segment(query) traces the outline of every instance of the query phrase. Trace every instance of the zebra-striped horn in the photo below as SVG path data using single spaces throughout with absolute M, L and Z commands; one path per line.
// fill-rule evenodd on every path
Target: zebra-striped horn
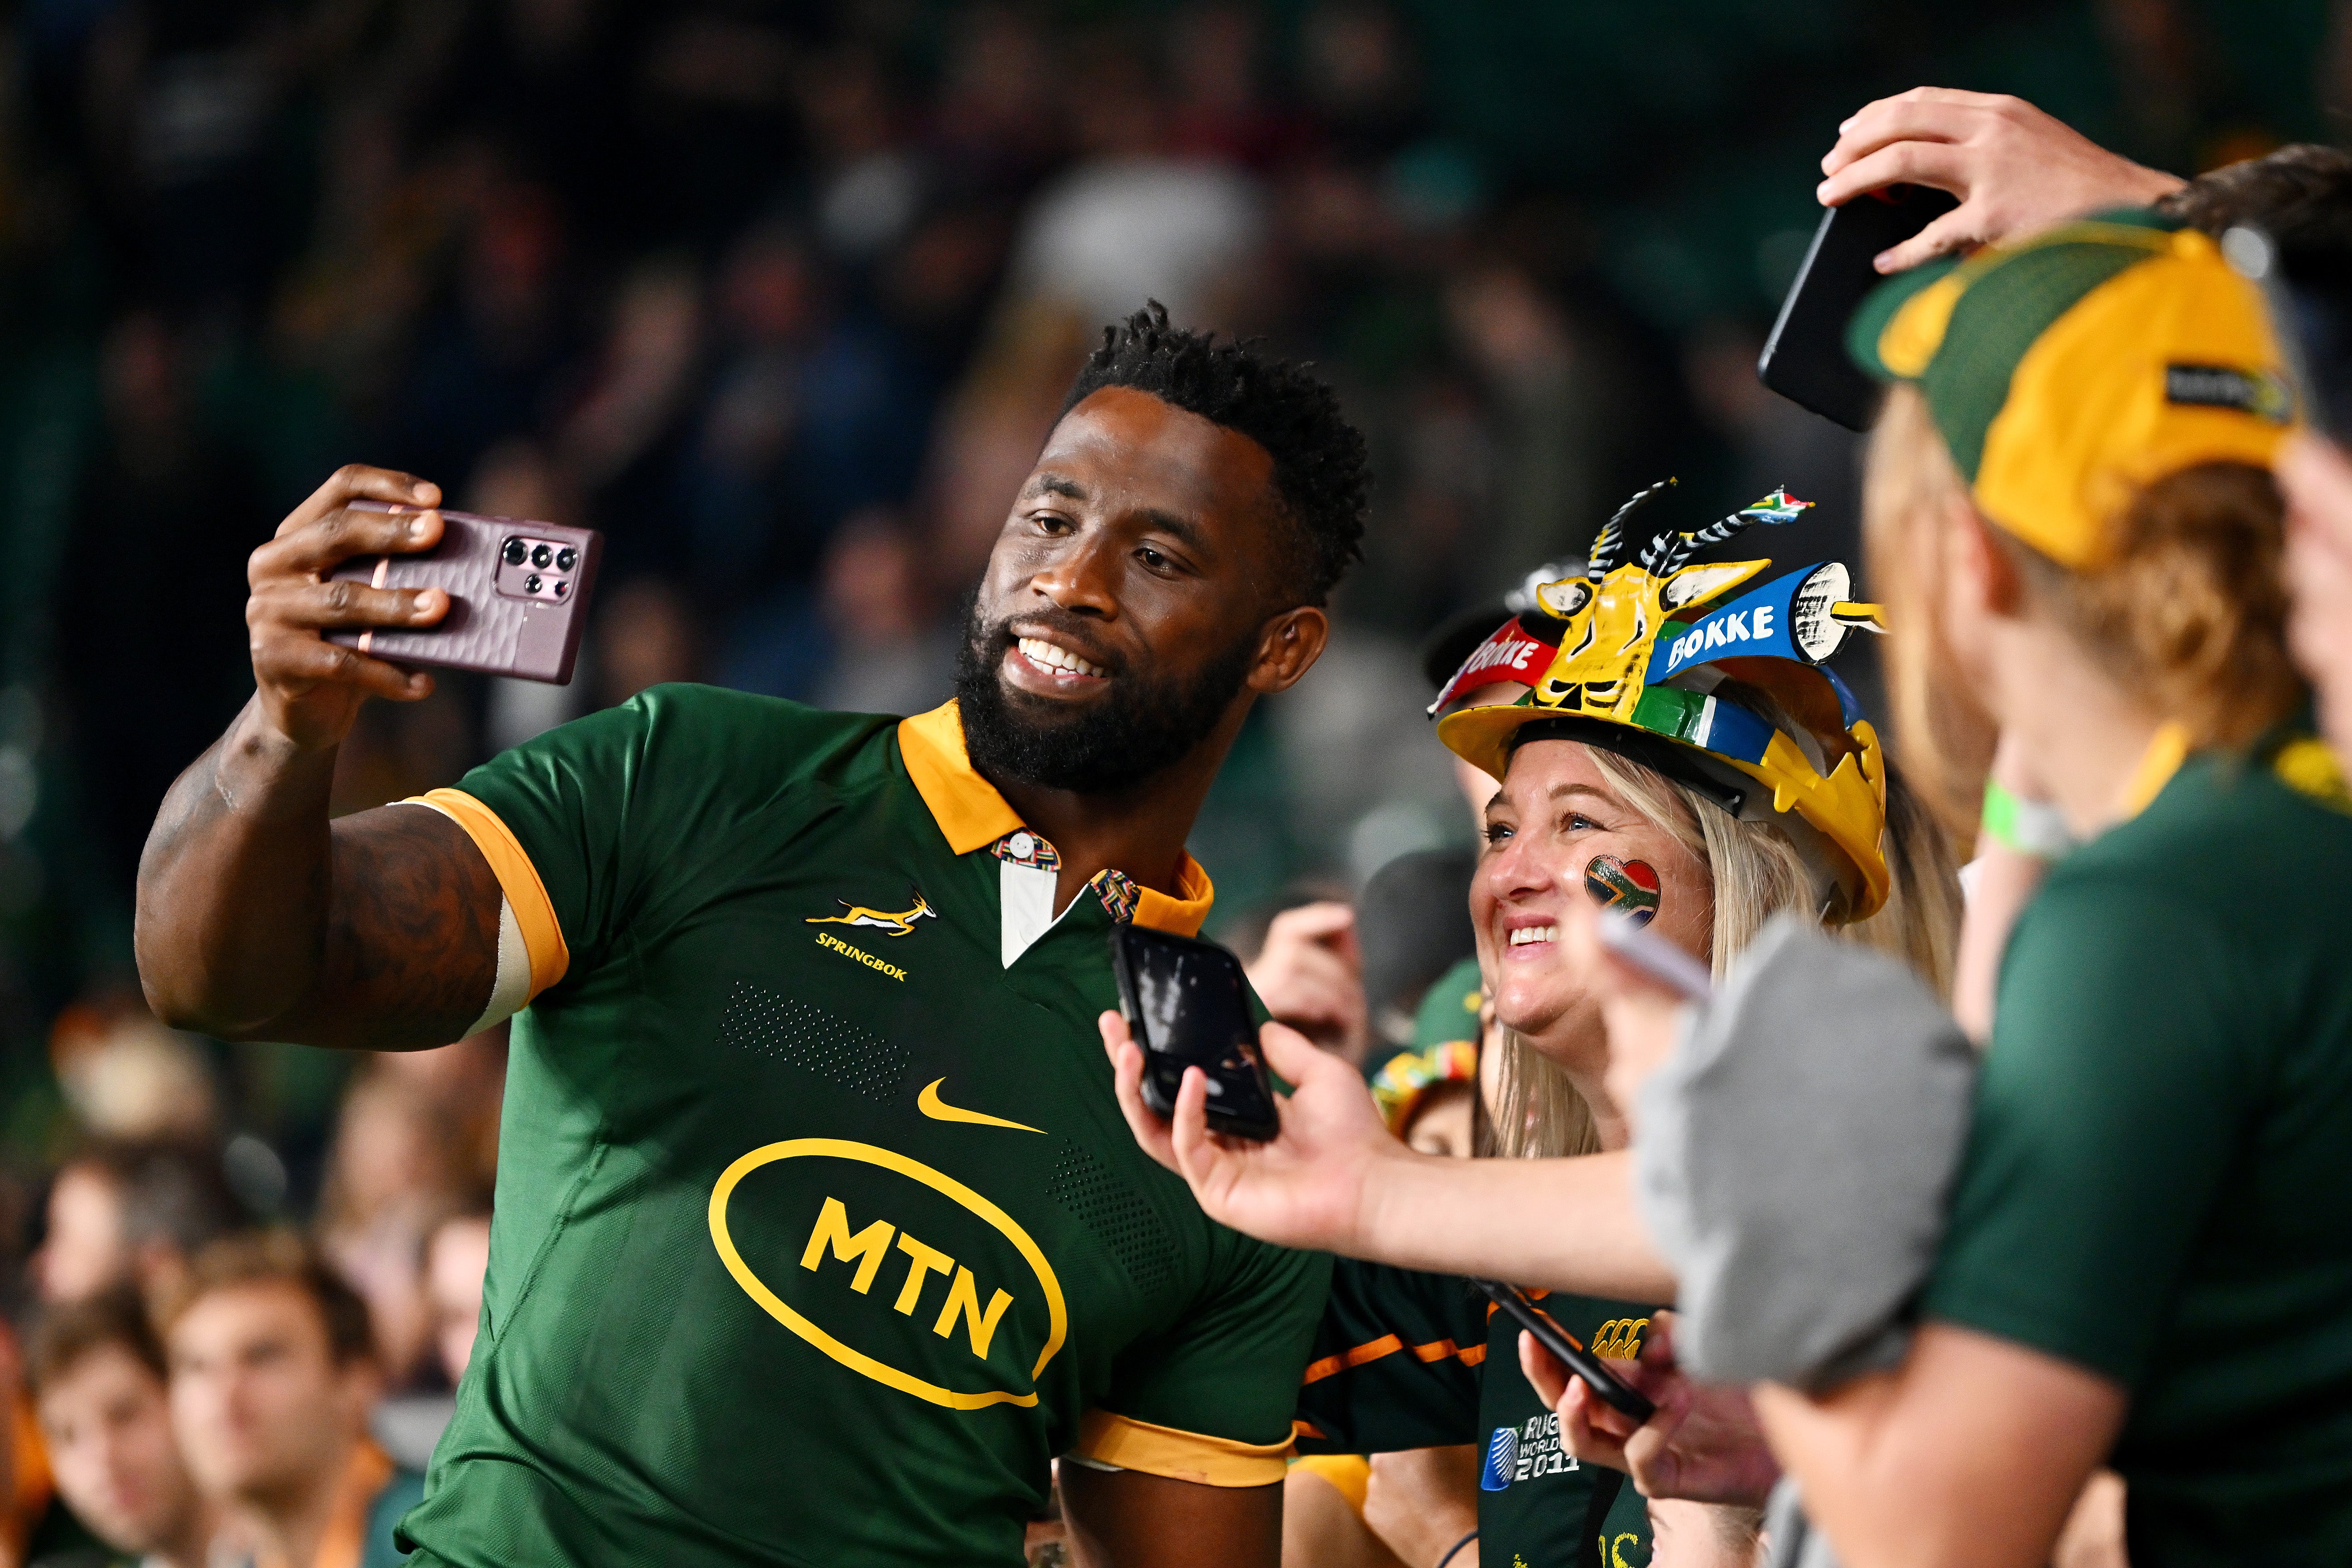
M 1669 477 L 1634 494 L 1613 513 L 1594 539 L 1589 556 L 1588 576 L 1596 583 L 1612 567 L 1622 540 L 1623 521 L 1630 514 L 1665 489 L 1678 483 L 1675 478 Z

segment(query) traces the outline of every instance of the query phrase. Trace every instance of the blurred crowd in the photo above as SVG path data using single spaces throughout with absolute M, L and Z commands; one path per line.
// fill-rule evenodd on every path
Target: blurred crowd
M 148 1017 L 129 963 L 130 889 L 157 800 L 250 692 L 240 563 L 280 516 L 340 463 L 363 459 L 430 477 L 463 509 L 600 528 L 608 547 L 580 675 L 568 688 L 457 677 L 421 704 L 371 704 L 339 764 L 339 811 L 446 785 L 484 756 L 665 680 L 701 679 L 838 709 L 913 713 L 947 695 L 963 591 L 1101 324 L 1156 298 L 1181 322 L 1264 339 L 1328 376 L 1370 441 L 1378 483 L 1365 562 L 1335 605 L 1336 641 L 1312 679 L 1255 712 L 1193 838 L 1262 993 L 1381 1084 L 1391 1128 L 1429 1152 L 1466 1153 L 1491 1117 L 1500 1052 L 1456 1047 L 1493 1034 L 1458 902 L 1475 826 L 1416 711 L 1431 630 L 1583 542 L 1618 498 L 1672 471 L 1743 496 L 1780 483 L 1822 504 L 1774 542 L 1786 562 L 1856 553 L 1855 443 L 1759 392 L 1749 366 L 1810 226 L 1811 165 L 1845 107 L 1967 60 L 1974 81 L 2071 76 L 2044 94 L 2128 151 L 2188 171 L 2316 132 L 2346 31 L 2315 4 L 2227 37 L 2186 0 L 1986 5 L 1963 25 L 1926 5 L 1781 7 L 1772 49 L 1755 51 L 1742 6 L 1690 5 L 1644 26 L 1345 0 L 1282 5 L 644 4 L 38 0 L 0 28 L 0 1308 L 42 1330 L 6 1342 L 0 1429 L 0 1562 L 96 1552 L 90 1531 L 189 1568 L 224 1548 L 257 1563 L 364 1561 L 373 1509 L 396 1507 L 446 1420 L 480 1310 L 504 1028 L 430 1052 L 368 1058 L 194 1040 Z M 1544 93 L 1616 112 L 1585 174 L 1561 134 L 1588 123 Z M 1521 27 L 1553 76 L 1536 92 L 1496 60 Z M 1720 195 L 1786 167 L 1785 201 L 1763 210 Z M 1867 649 L 1839 666 L 1874 708 Z

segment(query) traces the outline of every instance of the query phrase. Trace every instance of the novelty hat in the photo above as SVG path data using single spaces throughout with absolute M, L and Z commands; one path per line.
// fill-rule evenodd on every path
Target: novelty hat
M 1438 738 L 1458 755 L 1500 779 L 1515 746 L 1536 739 L 1570 739 L 1615 752 L 1686 785 L 1738 818 L 1778 822 L 1838 899 L 1825 900 L 1835 919 L 1862 920 L 1884 906 L 1889 885 L 1883 845 L 1886 766 L 1881 742 L 1849 689 L 1825 664 L 1855 626 L 1882 631 L 1877 605 L 1853 601 L 1849 570 L 1838 563 L 1816 563 L 1710 610 L 1724 595 L 1769 568 L 1769 561 L 1687 564 L 1698 549 L 1729 540 L 1755 523 L 1787 523 L 1811 505 L 1779 490 L 1700 531 L 1658 532 L 1635 554 L 1623 530 L 1628 515 L 1674 481 L 1664 481 L 1633 497 L 1601 528 L 1580 573 L 1537 587 L 1534 605 L 1514 617 L 1471 654 L 1429 710 L 1433 716 L 1459 694 L 1506 681 L 1532 689 L 1516 703 L 1464 708 L 1439 721 Z
M 2210 237 L 2132 210 L 2062 226 L 2020 244 L 1916 269 L 1878 287 L 1849 326 L 1849 352 L 1877 378 L 1916 384 L 1980 511 L 2006 531 L 2070 570 L 2102 565 L 2113 555 L 2112 522 L 2138 486 L 2195 464 L 2232 460 L 2268 468 L 2294 416 L 2278 347 L 2257 289 L 2231 269 Z
M 1370 1088 L 1374 1101 L 1391 1134 L 1404 1138 L 1413 1119 L 1433 1090 L 1448 1083 L 1475 1083 L 1478 1074 L 1478 1046 L 1470 1040 L 1440 1043 L 1423 1051 L 1402 1053 L 1386 1062 L 1373 1079 Z

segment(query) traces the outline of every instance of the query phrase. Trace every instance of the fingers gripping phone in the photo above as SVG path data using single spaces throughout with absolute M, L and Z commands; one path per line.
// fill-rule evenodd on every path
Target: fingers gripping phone
M 1469 1281 L 1533 1335 L 1545 1349 L 1587 1384 L 1597 1397 L 1637 1423 L 1648 1421 L 1655 1407 L 1652 1401 L 1617 1378 L 1594 1354 L 1531 1302 L 1517 1287 L 1474 1276 Z
M 1199 1066 L 1207 1078 L 1206 1122 L 1212 1131 L 1257 1142 L 1270 1141 L 1279 1132 L 1279 1120 L 1269 1079 L 1263 1066 L 1247 1001 L 1242 965 L 1233 953 L 1215 944 L 1121 923 L 1110 932 L 1112 958 L 1125 1021 L 1145 1054 L 1141 1092 L 1147 1107 L 1163 1119 L 1171 1117 L 1186 1068 Z
M 1921 185 L 1897 184 L 1854 197 L 1823 215 L 1758 363 L 1763 385 L 1853 431 L 1867 430 L 1875 419 L 1883 390 L 1848 358 L 1845 331 L 1858 306 L 1883 279 L 1872 264 L 1878 254 L 1911 237 L 1959 204 L 1949 193 Z
M 434 548 L 416 553 L 356 557 L 329 574 L 329 579 L 393 589 L 441 588 L 449 595 L 450 607 L 441 622 L 427 627 L 341 628 L 326 633 L 327 639 L 396 663 L 471 670 L 562 685 L 572 678 L 602 546 L 599 531 L 532 521 L 442 510 L 446 531 Z M 396 513 L 423 510 L 363 500 L 349 503 L 351 510 Z

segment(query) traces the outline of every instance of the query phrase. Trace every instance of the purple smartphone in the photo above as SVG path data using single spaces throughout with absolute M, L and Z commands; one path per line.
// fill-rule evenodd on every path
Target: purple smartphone
M 344 629 L 327 632 L 327 639 L 399 664 L 457 668 L 567 685 L 572 677 L 602 545 L 597 531 L 444 510 L 445 534 L 434 549 L 415 553 L 355 557 L 330 574 L 330 580 L 360 582 L 382 588 L 441 587 L 452 600 L 445 619 L 432 627 Z M 348 510 L 396 514 L 420 509 L 355 500 Z

